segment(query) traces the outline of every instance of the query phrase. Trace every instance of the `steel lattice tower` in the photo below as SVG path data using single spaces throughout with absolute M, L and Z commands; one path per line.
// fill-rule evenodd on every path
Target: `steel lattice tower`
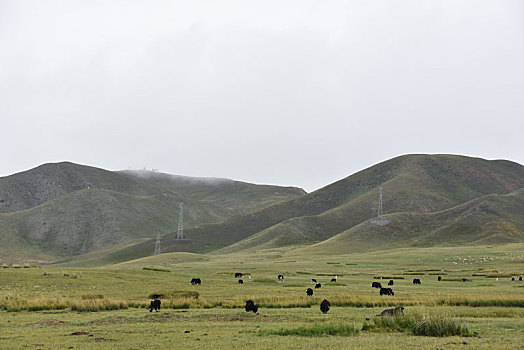
M 183 228 L 183 202 L 180 203 L 180 208 L 179 221 L 177 235 L 177 239 L 184 239 Z
M 157 234 L 157 236 L 155 242 L 155 246 L 154 255 L 157 255 L 161 253 L 160 249 L 160 245 L 161 241 L 160 234 Z
M 383 211 L 382 204 L 383 203 L 382 198 L 382 185 L 379 189 L 379 197 L 378 214 L 378 218 L 381 219 L 383 215 Z

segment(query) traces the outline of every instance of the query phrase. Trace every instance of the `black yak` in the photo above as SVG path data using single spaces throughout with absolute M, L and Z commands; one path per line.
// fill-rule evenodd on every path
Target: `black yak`
M 192 278 L 191 282 L 189 283 L 192 285 L 198 284 L 199 286 L 201 283 L 201 279 L 199 278 Z
M 315 288 L 316 289 L 321 288 L 321 283 L 316 283 Z
M 392 280 L 391 279 L 388 283 L 389 286 L 393 286 L 394 285 L 394 281 Z
M 253 301 L 251 300 L 247 300 L 246 303 L 245 308 L 246 312 L 253 311 L 255 313 L 259 312 L 258 311 L 258 305 L 255 305 Z
M 306 289 L 306 293 L 308 296 L 312 296 L 313 294 L 313 289 L 309 288 Z
M 329 311 L 330 307 L 330 302 L 326 299 L 324 299 L 320 305 L 320 310 L 325 314 Z
M 161 301 L 157 299 L 151 301 L 149 309 L 149 312 L 152 312 L 153 310 L 157 311 L 159 310 L 161 305 Z
M 284 280 L 284 276 L 280 274 L 279 276 L 278 274 L 278 279 L 279 281 L 283 281 Z
M 413 284 L 421 284 L 421 283 L 420 279 L 413 279 Z
M 372 287 L 375 288 L 382 288 L 381 283 L 377 282 L 372 282 Z
M 380 291 L 380 295 L 389 295 L 394 296 L 394 293 L 391 288 L 381 288 Z

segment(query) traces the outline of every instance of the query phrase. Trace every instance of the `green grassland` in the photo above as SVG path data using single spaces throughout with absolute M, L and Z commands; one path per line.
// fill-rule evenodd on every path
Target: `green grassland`
M 524 343 L 524 282 L 511 281 L 512 276 L 517 277 L 524 274 L 524 243 L 485 246 L 433 248 L 406 248 L 368 253 L 306 255 L 300 246 L 224 255 L 215 254 L 167 253 L 100 268 L 79 268 L 59 266 L 0 268 L 0 340 L 2 349 L 35 348 L 171 348 L 175 347 L 216 349 L 233 348 L 273 349 L 278 348 L 301 349 L 434 348 L 495 349 L 521 348 Z M 415 335 L 411 322 L 444 328 L 440 323 L 431 324 L 430 320 L 442 320 L 463 331 L 462 335 L 444 336 Z M 405 305 L 406 322 L 398 322 L 402 327 L 375 318 L 384 308 Z M 148 313 L 149 294 L 158 292 L 164 295 L 161 312 Z M 392 277 L 395 296 L 379 296 L 379 290 L 371 287 L 373 280 L 385 285 Z M 243 309 L 246 299 L 253 299 L 260 307 L 258 314 L 246 313 Z M 312 277 L 323 284 L 311 298 L 306 296 L 305 289 L 313 286 Z M 326 314 L 320 313 L 319 304 L 325 298 L 331 302 L 331 310 Z M 238 285 L 234 272 L 244 272 L 244 285 Z M 192 277 L 201 277 L 202 285 L 193 286 L 188 283 Z M 421 278 L 422 285 L 412 285 L 412 278 Z M 285 274 L 284 282 L 277 281 L 277 274 Z M 336 274 L 338 283 L 329 282 Z M 445 279 L 438 283 L 437 275 Z

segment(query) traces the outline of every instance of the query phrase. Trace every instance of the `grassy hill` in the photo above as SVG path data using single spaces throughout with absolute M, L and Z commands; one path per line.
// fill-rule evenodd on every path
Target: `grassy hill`
M 372 220 L 368 220 L 326 240 L 301 249 L 306 253 L 316 253 L 323 254 L 328 253 L 339 254 L 363 251 L 393 249 L 406 247 L 458 246 L 524 242 L 524 188 L 506 195 L 487 195 L 449 209 L 432 213 L 409 213 L 405 212 L 390 214 L 385 217 L 391 222 L 382 226 L 374 224 Z
M 195 241 L 205 243 L 199 246 L 201 252 L 223 247 L 218 253 L 227 253 L 239 250 L 272 247 L 319 242 L 351 228 L 376 216 L 378 203 L 378 188 L 382 185 L 384 193 L 384 212 L 389 213 L 405 212 L 416 213 L 429 213 L 445 210 L 489 194 L 506 194 L 524 187 L 524 166 L 508 161 L 490 161 L 482 159 L 450 155 L 408 155 L 395 158 L 371 167 L 309 194 L 282 202 L 252 214 L 228 219 L 224 222 L 188 230 L 186 235 Z M 174 244 L 167 249 L 187 251 L 186 246 L 179 245 L 167 236 Z M 518 226 L 522 230 L 524 226 Z
M 113 172 L 66 162 L 54 164 L 46 164 L 22 173 L 0 178 L 0 257 L 7 261 L 30 258 L 47 261 L 102 249 L 121 243 L 173 232 L 177 227 L 180 201 L 185 203 L 184 220 L 186 228 L 209 223 L 219 222 L 237 213 L 244 207 L 252 209 L 264 206 L 305 193 L 301 189 L 255 185 L 224 179 L 198 179 L 172 176 L 177 181 L 170 181 L 171 175 L 147 172 L 154 175 L 145 180 L 146 172 L 138 172 L 142 176 L 131 176 L 126 172 Z M 150 181 L 159 178 L 165 181 Z
M 162 252 L 226 253 L 308 245 L 311 252 L 327 252 L 338 249 L 350 251 L 385 249 L 391 247 L 452 245 L 507 242 L 523 242 L 524 223 L 521 218 L 523 211 L 524 167 L 517 163 L 501 160 L 494 161 L 454 155 L 406 155 L 383 162 L 308 194 L 299 189 L 255 185 L 220 179 L 190 178 L 150 172 L 100 172 L 100 185 L 91 180 L 90 185 L 76 190 L 71 186 L 61 185 L 61 191 L 66 193 L 31 208 L 0 214 L 0 241 L 7 244 L 0 251 L 5 256 L 22 251 L 27 256 L 66 258 L 63 263 L 72 266 L 100 266 L 148 256 L 153 252 L 153 237 L 158 233 L 162 234 Z M 178 203 L 183 200 L 186 204 L 186 240 L 176 240 L 175 228 L 178 217 Z M 375 226 L 368 222 L 377 215 L 378 191 L 382 185 L 384 196 L 384 211 L 391 222 L 384 226 Z M 33 186 L 34 198 L 50 198 L 59 191 L 49 190 L 47 185 Z M 32 203 L 25 191 L 18 201 L 8 203 L 3 207 L 11 208 Z M 15 179 L 3 180 L 2 194 L 6 188 L 14 188 Z M 80 176 L 70 175 L 78 185 Z M 119 186 L 115 176 L 123 179 Z M 62 183 L 56 179 L 50 183 Z
M 129 177 L 124 177 L 113 172 L 97 168 L 66 162 L 45 164 L 30 170 L 22 172 L 9 176 L 0 178 L 0 213 L 14 212 L 31 208 L 40 205 L 64 195 L 84 189 L 105 189 L 137 196 L 146 196 L 160 193 L 160 189 L 139 182 Z
M 185 198 L 190 198 L 214 205 L 229 211 L 233 214 L 243 214 L 259 210 L 267 206 L 283 200 L 306 194 L 305 190 L 294 187 L 286 187 L 266 185 L 259 185 L 221 178 L 214 178 L 192 177 L 168 174 L 141 170 L 135 171 L 126 170 L 119 173 L 121 173 L 143 182 L 155 185 Z

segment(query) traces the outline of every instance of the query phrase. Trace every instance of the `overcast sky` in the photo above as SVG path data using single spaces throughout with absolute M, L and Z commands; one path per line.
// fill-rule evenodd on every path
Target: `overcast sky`
M 47 163 L 65 160 L 113 170 L 151 168 L 182 175 L 224 177 L 251 182 L 299 186 L 311 191 L 383 160 L 406 153 L 453 153 L 492 159 L 508 159 L 524 164 L 524 1 L 395 0 L 389 1 L 227 1 L 42 1 L 0 0 L 0 177 Z

